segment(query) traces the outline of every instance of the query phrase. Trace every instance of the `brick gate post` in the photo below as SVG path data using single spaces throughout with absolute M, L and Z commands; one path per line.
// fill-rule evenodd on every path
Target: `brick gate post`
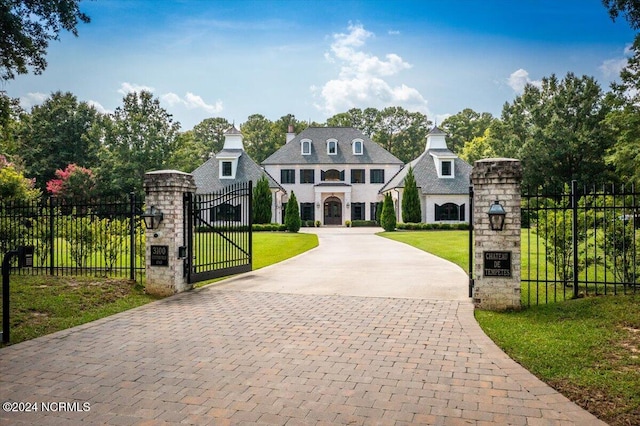
M 521 194 L 522 168 L 519 159 L 493 158 L 476 161 L 471 174 L 474 198 L 473 202 L 474 252 L 474 277 L 473 302 L 476 308 L 494 310 L 520 309 L 521 280 Z M 506 213 L 502 231 L 492 230 L 489 221 L 488 211 L 495 201 L 499 201 Z
M 174 170 L 160 170 L 145 174 L 144 188 L 146 193 L 145 204 L 146 209 L 153 206 L 163 213 L 163 218 L 156 230 L 147 229 L 145 255 L 146 283 L 145 287 L 147 293 L 160 296 L 167 296 L 193 288 L 187 282 L 184 272 L 183 259 L 179 258 L 179 247 L 185 246 L 185 218 L 183 205 L 184 193 L 195 193 L 196 186 L 192 175 Z

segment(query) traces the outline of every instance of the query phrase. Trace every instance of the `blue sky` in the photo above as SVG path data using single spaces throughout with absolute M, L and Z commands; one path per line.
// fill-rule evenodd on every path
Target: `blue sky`
M 122 104 L 122 97 L 130 90 L 150 89 L 186 131 L 207 117 L 223 117 L 240 125 L 251 114 L 260 113 L 273 121 L 291 112 L 300 120 L 325 121 L 329 116 L 353 108 L 397 106 L 426 113 L 429 119 L 439 121 L 466 108 L 499 116 L 504 103 L 513 101 L 527 82 L 536 84 L 547 75 L 565 76 L 567 72 L 595 77 L 604 90 L 617 78 L 635 34 L 623 19 L 612 22 L 600 0 L 449 0 L 395 1 L 195 0 L 100 0 L 81 3 L 81 8 L 93 21 L 79 26 L 79 38 L 64 33 L 61 42 L 52 42 L 47 58 L 50 65 L 42 75 L 25 75 L 1 84 L 9 96 L 20 98 L 25 108 L 39 103 L 56 90 L 67 91 L 109 113 Z

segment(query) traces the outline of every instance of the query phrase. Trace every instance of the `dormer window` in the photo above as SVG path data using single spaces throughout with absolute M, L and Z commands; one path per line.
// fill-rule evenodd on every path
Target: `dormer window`
M 232 162 L 230 161 L 222 161 L 222 169 L 221 173 L 222 177 L 231 177 L 232 175 Z
M 441 176 L 444 177 L 453 177 L 453 162 L 450 160 L 443 160 L 441 163 Z
M 311 141 L 309 140 L 302 140 L 301 143 L 301 154 L 304 155 L 310 155 L 311 153 Z
M 217 159 L 218 161 L 219 171 L 218 175 L 220 179 L 235 179 L 237 171 L 238 165 L 238 160 L 241 154 L 233 152 L 226 152 L 222 151 Z
M 333 139 L 331 139 L 327 141 L 327 154 L 330 155 L 336 155 L 337 153 L 337 140 Z
M 353 154 L 356 155 L 362 155 L 363 151 L 363 144 L 362 140 L 356 139 L 352 142 Z

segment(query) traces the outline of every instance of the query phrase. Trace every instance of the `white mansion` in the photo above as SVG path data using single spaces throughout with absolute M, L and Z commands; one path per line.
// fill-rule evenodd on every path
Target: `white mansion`
M 293 191 L 299 203 L 302 220 L 319 221 L 323 225 L 344 225 L 347 220 L 376 220 L 376 211 L 386 192 L 390 192 L 396 203 L 397 218 L 402 219 L 400 210 L 405 176 L 410 167 L 356 129 L 343 127 L 309 127 L 299 134 L 287 133 L 286 143 L 258 166 L 244 151 L 241 133 L 233 126 L 225 135 L 225 147 L 193 172 L 198 193 L 210 192 L 239 181 L 256 180 L 263 174 L 268 178 L 273 195 L 272 221 L 282 223 L 284 219 L 284 205 Z M 435 128 L 428 134 L 424 153 L 411 163 L 421 198 L 423 222 L 465 222 L 468 218 L 468 190 L 471 167 L 446 148 L 445 133 Z

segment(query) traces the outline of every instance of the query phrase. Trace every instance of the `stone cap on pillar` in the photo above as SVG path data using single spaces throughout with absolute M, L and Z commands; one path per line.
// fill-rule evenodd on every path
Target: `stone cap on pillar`
M 520 160 L 511 158 L 486 158 L 474 162 L 474 166 L 471 175 L 472 182 L 478 179 L 503 178 L 509 178 L 521 180 L 523 172 Z
M 191 192 L 195 191 L 196 186 L 195 184 L 195 180 L 192 174 L 176 170 L 157 170 L 145 173 L 144 186 L 145 193 L 149 194 L 150 190 L 157 191 L 160 187 L 164 190 L 169 187 L 180 188 Z

